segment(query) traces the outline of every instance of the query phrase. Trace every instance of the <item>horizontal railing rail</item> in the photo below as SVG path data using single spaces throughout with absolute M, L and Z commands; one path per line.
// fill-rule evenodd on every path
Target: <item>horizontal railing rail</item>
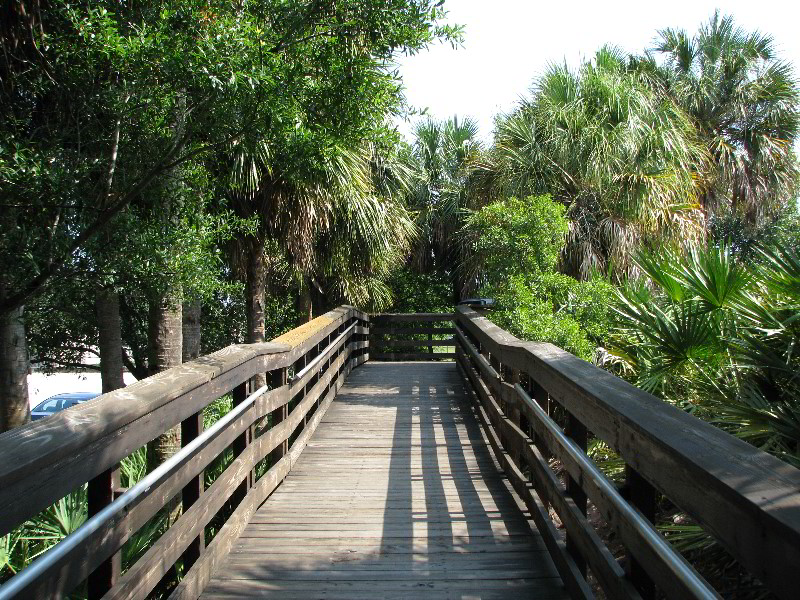
M 457 364 L 467 387 L 478 403 L 478 413 L 489 440 L 511 483 L 529 508 L 572 598 L 593 598 L 587 575 L 588 568 L 609 598 L 654 598 L 659 590 L 667 598 L 711 598 L 719 596 L 654 526 L 657 492 L 665 496 L 716 538 L 743 566 L 782 599 L 797 597 L 793 574 L 800 568 L 800 471 L 713 426 L 671 406 L 616 377 L 550 344 L 523 342 L 468 308 L 460 307 L 456 314 Z M 626 464 L 623 494 L 586 455 L 587 440 L 594 435 L 622 457 Z M 592 502 L 628 555 L 624 568 L 620 565 L 587 518 L 587 499 Z M 550 506 L 562 521 L 567 534 L 562 538 L 550 517 Z M 550 459 L 558 460 L 567 475 L 563 484 L 550 466 Z
M 454 349 L 454 340 L 453 313 L 383 313 L 370 316 L 371 325 L 369 337 L 370 351 L 370 358 L 374 360 L 401 361 L 412 360 L 451 360 L 455 358 Z
M 251 515 L 285 477 L 300 454 L 349 371 L 367 359 L 368 316 L 352 308 L 342 306 L 269 343 L 233 346 L 103 396 L 82 405 L 0 435 L 0 536 L 88 482 L 91 514 L 82 526 L 0 587 L 0 598 L 49 598 L 65 596 L 87 579 L 89 598 L 146 598 L 181 559 L 185 575 L 170 596 L 176 598 L 196 597 Z M 118 495 L 106 493 L 106 502 L 97 503 L 98 491 L 113 485 L 111 474 L 121 460 L 177 424 L 182 426 L 182 449 L 132 487 Z M 169 510 L 174 497 L 182 498 L 182 511 L 162 536 L 123 574 L 118 573 L 121 547 L 145 524 L 162 511 Z M 235 408 L 206 431 L 202 431 L 203 408 L 230 392 Z M 204 469 L 232 448 L 234 458 L 207 489 L 203 489 Z M 223 512 L 227 518 L 205 548 L 207 526 Z M 271 383 L 247 395 L 251 379 L 267 373 Z

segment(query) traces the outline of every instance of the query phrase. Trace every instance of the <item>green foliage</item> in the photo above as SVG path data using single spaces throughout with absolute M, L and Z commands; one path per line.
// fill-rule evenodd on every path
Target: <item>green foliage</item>
M 555 268 L 568 231 L 568 225 L 563 206 L 552 201 L 549 196 L 529 196 L 523 199 L 511 198 L 494 202 L 469 215 L 465 224 L 465 231 L 472 240 L 471 257 L 472 269 L 486 274 L 490 279 L 499 279 L 507 275 L 522 273 L 530 275 L 552 272 Z
M 800 365 L 795 348 L 800 337 L 800 326 L 797 316 L 800 305 L 800 259 L 794 249 L 760 249 L 760 263 L 748 264 L 735 260 L 727 246 L 692 249 L 686 255 L 674 251 L 639 255 L 637 263 L 653 282 L 653 289 L 632 282 L 619 290 L 616 309 L 619 327 L 609 347 L 614 362 L 621 373 L 630 377 L 639 386 L 717 425 L 796 466 L 800 465 L 800 387 L 796 379 Z
M 511 276 L 507 280 L 483 287 L 480 294 L 496 299 L 497 307 L 490 315 L 491 321 L 522 339 L 551 343 L 588 361 L 593 360 L 596 346 L 601 338 L 595 336 L 604 336 L 608 330 L 611 286 L 604 282 L 579 282 L 567 276 L 552 273 L 545 276 L 530 278 L 520 275 Z
M 568 228 L 564 207 L 547 196 L 530 196 L 524 199 L 511 198 L 494 202 L 469 215 L 464 231 L 471 248 L 470 261 L 466 267 L 477 280 L 483 282 L 479 295 L 494 298 L 497 306 L 490 316 L 494 322 L 522 339 L 552 343 L 586 360 L 593 360 L 596 345 L 601 344 L 608 334 L 610 321 L 609 304 L 612 297 L 612 287 L 598 276 L 582 282 L 554 271 Z
M 393 303 L 388 310 L 392 312 L 447 312 L 453 310 L 451 285 L 447 280 L 436 273 L 419 273 L 407 268 L 394 272 L 388 283 L 393 292 Z

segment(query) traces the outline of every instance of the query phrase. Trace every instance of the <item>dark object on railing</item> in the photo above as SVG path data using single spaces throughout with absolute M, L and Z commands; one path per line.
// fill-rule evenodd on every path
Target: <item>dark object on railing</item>
M 182 556 L 187 571 L 171 597 L 192 597 L 204 587 L 212 570 L 227 553 L 251 515 L 288 473 L 350 370 L 367 359 L 368 316 L 352 308 L 343 306 L 269 343 L 233 346 L 141 381 L 64 412 L 3 434 L 0 444 L 0 536 L 88 481 L 90 488 L 105 489 L 113 484 L 107 474 L 124 458 L 161 433 L 180 423 L 186 435 L 181 451 L 114 500 L 114 493 L 98 494 L 94 514 L 81 528 L 0 587 L 0 598 L 51 598 L 65 596 L 97 569 L 105 570 L 90 587 L 91 598 L 145 598 Z M 179 493 L 183 496 L 183 514 L 121 578 L 107 565 L 124 543 Z M 235 409 L 207 431 L 201 432 L 202 410 L 212 402 L 233 390 Z M 229 447 L 234 449 L 234 460 L 209 488 L 202 490 L 203 470 Z M 203 543 L 207 524 L 227 505 L 233 512 L 206 548 Z M 247 390 L 249 380 L 259 373 L 269 373 L 272 389 Z M 256 481 L 254 469 L 268 457 L 272 458 L 267 470 Z M 257 435 L 256 424 L 272 423 Z
M 551 344 L 522 342 L 467 307 L 459 307 L 456 314 L 457 363 L 467 387 L 473 391 L 486 434 L 512 485 L 526 503 L 572 598 L 592 597 L 582 566 L 586 562 L 609 598 L 653 598 L 655 585 L 667 598 L 714 598 L 717 594 L 650 524 L 656 490 L 668 498 L 714 536 L 739 562 L 781 598 L 796 599 L 796 574 L 800 569 L 800 471 L 713 426 L 675 408 Z M 585 454 L 586 430 L 606 443 L 627 462 L 627 501 Z M 631 558 L 627 571 L 623 570 L 588 521 L 582 506 L 584 496 L 591 500 Z M 551 456 L 559 460 L 569 477 L 565 488 L 547 463 Z M 566 527 L 566 540 L 562 540 L 549 516 L 547 506 L 552 506 Z M 551 417 L 566 414 L 566 427 L 562 429 Z
M 453 334 L 455 330 L 452 325 L 453 315 L 440 313 L 384 313 L 370 316 L 371 327 L 369 336 L 370 344 L 370 358 L 374 360 L 405 361 L 426 360 L 451 360 L 456 357 L 452 350 L 454 346 Z
M 489 309 L 495 307 L 495 302 L 494 298 L 468 298 L 462 300 L 458 302 L 458 306 L 466 306 L 475 309 Z

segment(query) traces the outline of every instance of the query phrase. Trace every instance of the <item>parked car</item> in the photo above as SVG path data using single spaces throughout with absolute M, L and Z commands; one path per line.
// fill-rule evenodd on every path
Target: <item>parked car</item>
M 101 395 L 97 392 L 77 392 L 75 393 L 65 393 L 57 394 L 43 401 L 34 407 L 31 412 L 31 420 L 37 420 L 46 417 L 65 409 L 87 401 Z

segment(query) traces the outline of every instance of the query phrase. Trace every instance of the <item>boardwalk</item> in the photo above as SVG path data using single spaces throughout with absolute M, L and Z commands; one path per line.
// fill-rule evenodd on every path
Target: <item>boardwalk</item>
M 542 541 L 531 527 L 482 439 L 480 428 L 466 399 L 453 363 L 368 363 L 356 369 L 338 394 L 302 456 L 284 482 L 256 514 L 201 596 L 208 599 L 248 597 L 282 598 L 508 598 L 518 595 L 540 599 L 567 597 Z

